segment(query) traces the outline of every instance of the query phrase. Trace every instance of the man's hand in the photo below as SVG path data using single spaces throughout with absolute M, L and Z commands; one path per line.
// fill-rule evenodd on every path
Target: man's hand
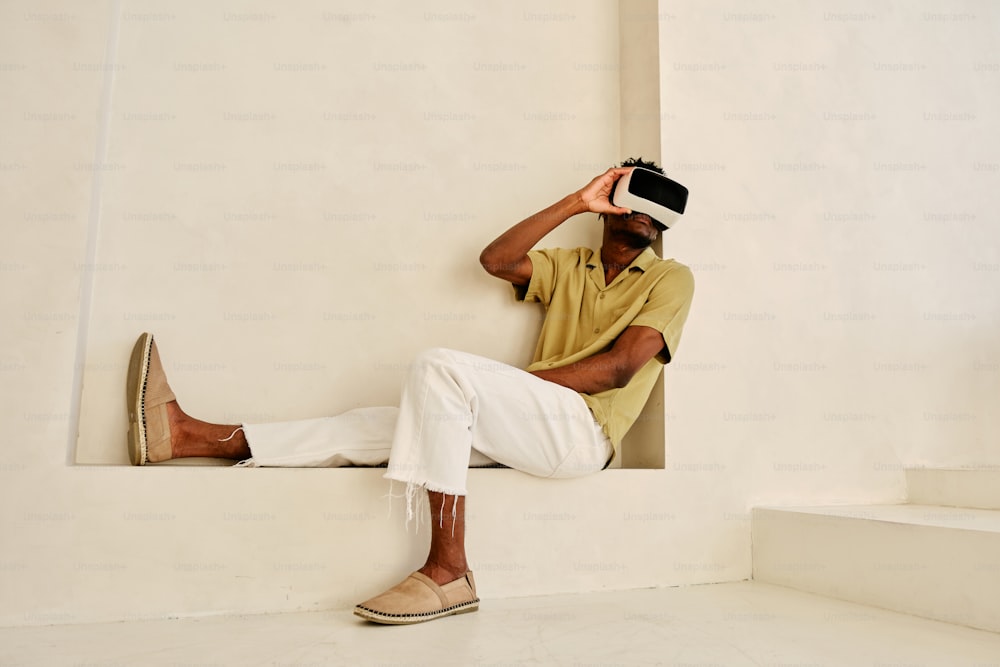
M 631 172 L 635 167 L 627 167 L 625 168 L 612 168 L 594 179 L 577 193 L 580 199 L 589 211 L 600 214 L 615 214 L 622 215 L 631 213 L 630 209 L 614 206 L 609 198 L 615 183 L 623 176 Z

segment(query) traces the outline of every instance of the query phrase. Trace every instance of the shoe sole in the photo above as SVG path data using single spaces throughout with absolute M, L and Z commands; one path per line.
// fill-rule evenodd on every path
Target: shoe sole
M 147 462 L 147 449 L 145 425 L 145 417 L 143 411 L 144 396 L 149 367 L 150 352 L 153 338 L 151 334 L 145 333 L 139 337 L 132 351 L 127 375 L 126 406 L 129 420 L 128 435 L 128 445 L 129 455 L 132 465 L 144 466 Z
M 366 620 L 376 623 L 390 625 L 400 625 L 413 624 L 428 621 L 447 616 L 473 612 L 478 610 L 480 600 L 477 599 L 432 612 L 427 612 L 420 614 L 387 614 L 359 606 L 354 607 L 354 614 Z

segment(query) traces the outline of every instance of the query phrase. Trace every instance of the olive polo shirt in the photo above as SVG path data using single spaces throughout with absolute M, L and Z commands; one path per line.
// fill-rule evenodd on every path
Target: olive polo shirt
M 546 315 L 529 371 L 565 366 L 610 349 L 620 334 L 629 326 L 643 325 L 661 331 L 666 349 L 645 364 L 624 388 L 614 388 L 595 394 L 581 394 L 614 446 L 617 455 L 621 441 L 642 410 L 663 365 L 669 362 L 675 354 L 690 307 L 694 288 L 693 275 L 688 267 L 672 259 L 660 259 L 650 247 L 646 249 L 607 286 L 599 252 L 586 248 L 533 250 L 528 255 L 532 263 L 532 276 L 527 287 L 514 287 L 518 299 L 543 303 Z

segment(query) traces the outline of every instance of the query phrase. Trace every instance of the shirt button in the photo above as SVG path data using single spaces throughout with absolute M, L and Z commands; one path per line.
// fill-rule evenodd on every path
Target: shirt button
M 595 328 L 594 331 L 594 333 L 599 333 L 600 331 L 600 329 L 599 328 Z
M 606 293 L 602 293 L 599 295 L 599 299 L 604 299 L 606 295 L 604 294 Z

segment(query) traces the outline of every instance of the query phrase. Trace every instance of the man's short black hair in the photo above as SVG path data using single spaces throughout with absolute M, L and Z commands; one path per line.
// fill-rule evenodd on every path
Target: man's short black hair
M 646 161 L 640 157 L 638 158 L 629 158 L 622 162 L 620 166 L 624 168 L 631 167 L 638 167 L 648 169 L 656 172 L 662 175 L 665 175 L 664 170 L 654 162 L 650 161 Z

